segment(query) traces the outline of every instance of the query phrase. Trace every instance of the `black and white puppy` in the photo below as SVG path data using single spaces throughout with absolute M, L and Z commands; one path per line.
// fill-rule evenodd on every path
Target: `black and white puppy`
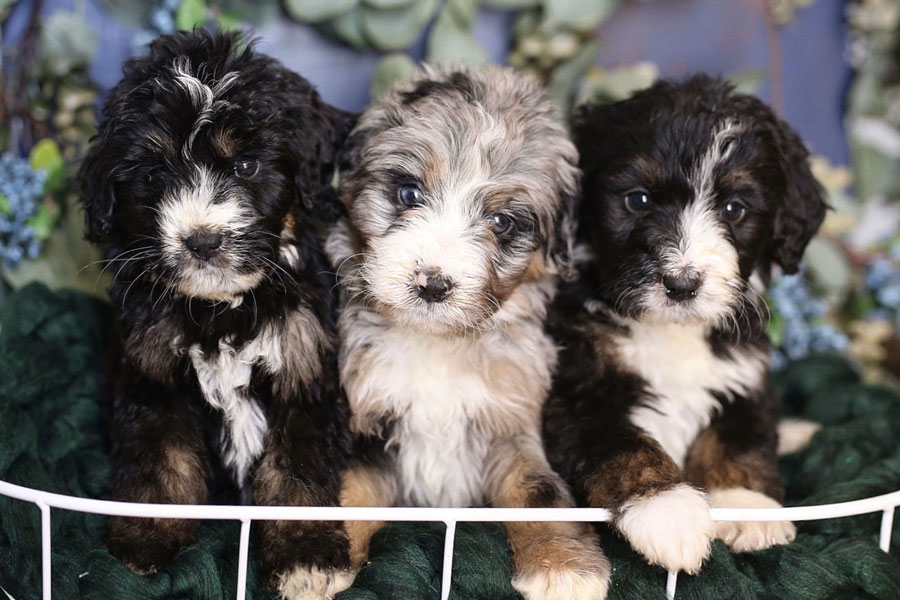
M 344 481 L 341 502 L 350 506 L 408 505 L 449 506 L 493 505 L 507 507 L 572 506 L 571 494 L 546 461 L 540 438 L 540 414 L 556 360 L 556 347 L 544 330 L 546 310 L 562 274 L 571 270 L 571 214 L 578 184 L 577 153 L 543 91 L 524 76 L 499 68 L 448 71 L 425 68 L 363 113 L 348 142 L 348 168 L 340 191 L 349 215 L 332 232 L 326 246 L 348 300 L 339 320 L 341 378 L 351 406 L 351 426 L 358 437 L 358 454 Z M 513 584 L 528 600 L 605 598 L 610 568 L 589 527 L 570 523 L 509 523 L 507 527 L 516 572 Z M 347 523 L 353 564 L 364 562 L 376 523 Z
M 336 152 L 352 123 L 348 115 L 323 103 L 307 81 L 249 47 L 240 36 L 197 31 L 161 37 L 152 44 L 148 55 L 126 62 L 123 79 L 110 92 L 99 129 L 80 172 L 88 238 L 102 245 L 114 276 L 110 296 L 119 312 L 124 344 L 110 426 L 114 466 L 112 494 L 115 499 L 134 502 L 206 503 L 228 499 L 228 489 L 265 505 L 337 505 L 341 473 L 349 448 L 348 410 L 337 380 L 335 302 L 314 220 L 327 204 Z M 327 598 L 350 583 L 348 540 L 341 523 L 261 522 L 258 554 L 266 582 L 288 598 Z M 194 521 L 112 518 L 107 532 L 110 550 L 137 572 L 154 571 L 195 538 Z
M 566 289 L 552 310 L 551 327 L 562 349 L 558 372 L 544 414 L 544 435 L 550 461 L 569 482 L 580 504 L 613 509 L 617 529 L 650 561 L 672 570 L 699 571 L 713 538 L 721 538 L 739 552 L 790 542 L 796 533 L 792 523 L 712 523 L 708 507 L 777 507 L 784 497 L 776 466 L 777 401 L 770 390 L 766 308 L 762 297 L 774 263 L 787 273 L 795 273 L 806 245 L 821 223 L 826 208 L 821 190 L 807 164 L 808 155 L 799 137 L 756 98 L 736 93 L 723 81 L 699 76 L 682 84 L 660 83 L 620 103 L 583 109 L 574 120 L 574 133 L 581 158 L 584 195 L 578 234 L 590 253 L 579 283 Z

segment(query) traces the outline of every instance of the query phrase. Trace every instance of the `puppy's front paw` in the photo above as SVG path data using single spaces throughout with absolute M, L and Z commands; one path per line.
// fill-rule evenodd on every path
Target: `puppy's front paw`
M 287 572 L 277 575 L 277 590 L 282 598 L 286 600 L 330 600 L 338 593 L 349 587 L 353 581 L 355 573 L 349 569 L 333 568 L 321 568 L 314 566 L 296 566 Z
M 562 537 L 538 538 L 515 554 L 517 572 L 512 582 L 513 587 L 527 600 L 602 600 L 606 598 L 611 570 L 608 560 L 596 544 L 591 534 L 584 539 Z
M 679 484 L 671 488 L 648 497 L 633 498 L 624 504 L 616 521 L 616 525 L 634 548 L 645 556 L 651 564 L 660 565 L 670 571 L 684 571 L 692 574 L 698 572 L 709 554 L 711 542 L 716 532 L 710 513 L 707 498 L 703 492 L 686 484 Z
M 152 574 L 174 558 L 180 548 L 195 542 L 195 523 L 189 520 L 133 518 L 123 517 L 110 517 L 108 524 L 107 545 L 111 553 L 120 560 L 133 572 L 140 575 Z
M 750 552 L 792 542 L 796 536 L 796 529 L 792 522 L 784 521 L 782 522 L 717 522 L 716 527 L 716 536 L 727 544 L 736 552 Z M 780 508 L 781 504 L 762 493 L 744 488 L 715 489 L 709 493 L 711 506 L 725 508 Z

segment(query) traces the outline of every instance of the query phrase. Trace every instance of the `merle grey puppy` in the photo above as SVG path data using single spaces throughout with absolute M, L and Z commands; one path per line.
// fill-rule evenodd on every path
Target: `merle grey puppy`
M 355 464 L 347 471 L 341 497 L 344 505 L 500 506 L 504 507 L 571 506 L 573 501 L 562 479 L 549 467 L 540 440 L 540 414 L 556 360 L 556 348 L 544 328 L 545 312 L 560 279 L 571 273 L 572 217 L 578 182 L 577 153 L 548 98 L 538 84 L 510 69 L 455 70 L 424 67 L 363 112 L 347 144 L 348 167 L 340 190 L 348 215 L 334 227 L 326 244 L 347 299 L 341 314 L 341 378 L 352 410 L 351 425 L 360 442 Z M 597 600 L 606 596 L 610 568 L 590 528 L 581 523 L 506 523 L 515 571 L 512 584 L 528 600 Z M 376 523 L 348 522 L 352 561 L 364 562 Z

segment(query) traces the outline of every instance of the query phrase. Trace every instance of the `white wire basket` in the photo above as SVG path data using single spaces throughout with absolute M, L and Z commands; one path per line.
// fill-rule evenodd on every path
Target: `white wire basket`
M 609 510 L 589 508 L 428 508 L 406 507 L 301 507 L 151 504 L 129 503 L 75 497 L 47 492 L 0 481 L 0 495 L 34 503 L 41 513 L 42 600 L 51 600 L 51 509 L 62 509 L 85 513 L 144 518 L 172 518 L 206 520 L 233 520 L 241 523 L 238 557 L 237 600 L 245 600 L 248 562 L 250 526 L 253 521 L 268 520 L 442 522 L 446 525 L 443 559 L 441 600 L 448 600 L 450 590 L 455 532 L 457 522 L 604 522 L 610 519 Z M 900 505 L 900 490 L 887 494 L 848 502 L 802 507 L 770 508 L 715 508 L 711 510 L 713 521 L 805 521 L 844 517 L 881 512 L 880 549 L 889 552 L 895 508 Z M 674 600 L 677 586 L 677 573 L 669 572 L 666 583 L 667 598 Z

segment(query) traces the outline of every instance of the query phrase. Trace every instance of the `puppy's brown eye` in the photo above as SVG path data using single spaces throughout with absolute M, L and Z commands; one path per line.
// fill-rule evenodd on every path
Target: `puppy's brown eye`
M 506 215 L 502 213 L 496 213 L 491 215 L 489 219 L 491 224 L 491 228 L 494 234 L 498 236 L 503 236 L 509 234 L 514 228 L 514 222 Z
M 746 211 L 744 205 L 739 202 L 731 201 L 724 205 L 721 210 L 722 218 L 734 224 L 740 222 L 745 215 Z
M 423 204 L 425 200 L 424 195 L 420 187 L 414 184 L 405 184 L 400 187 L 398 191 L 398 196 L 401 203 L 408 207 L 415 207 Z
M 649 211 L 653 207 L 653 203 L 649 193 L 644 190 L 635 190 L 626 194 L 624 199 L 626 208 L 630 211 L 636 213 Z
M 259 162 L 252 159 L 240 159 L 235 162 L 234 167 L 235 175 L 242 178 L 249 179 L 256 175 L 259 169 Z

